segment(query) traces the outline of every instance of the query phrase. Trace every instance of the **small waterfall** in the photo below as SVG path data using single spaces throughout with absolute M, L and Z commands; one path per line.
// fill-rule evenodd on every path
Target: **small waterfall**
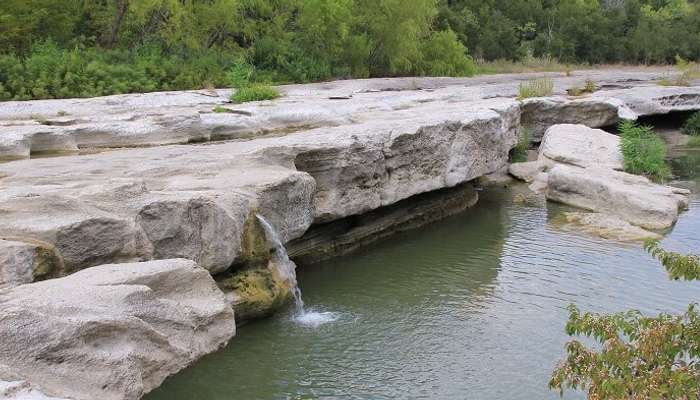
M 320 312 L 312 310 L 305 310 L 300 288 L 299 290 L 296 274 L 296 266 L 289 258 L 288 254 L 277 232 L 271 224 L 262 215 L 255 215 L 265 231 L 267 242 L 275 250 L 274 259 L 275 264 L 278 266 L 280 275 L 290 284 L 295 305 L 295 312 L 293 318 L 295 322 L 308 327 L 317 327 L 328 322 L 332 322 L 338 319 L 337 313 L 327 312 Z
M 268 244 L 275 249 L 274 260 L 279 269 L 280 275 L 290 284 L 294 300 L 296 312 L 299 316 L 304 313 L 304 304 L 298 284 L 296 276 L 296 265 L 289 259 L 288 254 L 277 232 L 274 228 L 265 218 L 260 215 L 256 215 L 265 232 Z

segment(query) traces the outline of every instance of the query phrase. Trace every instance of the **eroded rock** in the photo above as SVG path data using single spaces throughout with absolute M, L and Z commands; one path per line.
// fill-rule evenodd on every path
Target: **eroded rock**
M 63 264 L 53 248 L 49 245 L 38 243 L 30 243 L 13 240 L 0 240 L 0 289 L 30 283 L 36 280 L 40 280 L 52 277 L 59 276 L 63 271 Z
M 567 212 L 562 215 L 562 223 L 564 228 L 570 227 L 577 230 L 582 230 L 588 233 L 607 239 L 622 241 L 643 241 L 651 239 L 656 240 L 661 239 L 661 235 L 657 233 L 648 231 L 642 228 L 633 225 L 619 217 L 607 214 L 578 212 Z
M 19 386 L 20 391 L 37 391 L 51 397 L 69 398 L 74 400 L 115 399 L 121 400 L 136 399 L 160 385 L 163 380 L 201 357 L 222 347 L 236 333 L 233 312 L 208 272 L 191 261 L 178 259 L 142 263 L 99 266 L 82 271 L 68 277 L 20 286 L 0 292 L 0 367 L 0 381 L 9 382 L 25 381 Z
M 662 229 L 671 227 L 677 220 L 680 212 L 688 206 L 689 191 L 653 183 L 643 177 L 608 169 L 592 167 L 580 168 L 560 164 L 549 170 L 545 194 L 548 199 L 592 211 L 616 215 L 628 222 L 646 229 Z

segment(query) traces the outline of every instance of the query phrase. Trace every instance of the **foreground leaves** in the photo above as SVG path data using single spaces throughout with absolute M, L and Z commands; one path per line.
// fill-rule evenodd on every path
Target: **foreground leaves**
M 570 317 L 565 329 L 568 335 L 590 338 L 599 344 L 597 349 L 589 348 L 578 340 L 572 340 L 566 345 L 567 357 L 554 372 L 549 385 L 563 394 L 566 389 L 585 390 L 590 400 L 652 400 L 695 400 L 700 399 L 700 315 L 696 305 L 690 305 L 686 313 L 679 315 L 662 314 L 656 317 L 647 317 L 635 310 L 611 315 L 582 312 L 572 304 L 569 308 Z M 644 247 L 663 264 L 673 279 L 700 280 L 700 264 L 697 256 L 669 252 L 659 247 L 658 242 L 648 242 Z

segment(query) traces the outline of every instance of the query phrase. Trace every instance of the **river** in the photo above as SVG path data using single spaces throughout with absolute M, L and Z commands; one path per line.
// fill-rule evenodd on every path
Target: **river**
M 291 309 L 274 317 L 243 325 L 226 349 L 209 356 L 169 380 L 146 400 L 369 399 L 444 399 L 507 400 L 559 399 L 559 395 L 547 388 L 550 373 L 564 354 L 566 306 L 574 302 L 585 310 L 611 312 L 635 308 L 649 314 L 684 311 L 690 302 L 700 301 L 700 283 L 670 282 L 661 266 L 641 249 L 639 244 L 618 243 L 559 228 L 551 220 L 565 208 L 531 195 L 526 202 L 514 201 L 515 193 L 523 192 L 522 185 L 509 188 L 486 188 L 478 205 L 464 213 L 426 227 L 398 235 L 348 256 L 299 269 L 298 278 L 308 308 L 333 313 L 336 320 L 316 327 L 300 325 L 290 318 Z M 673 162 L 675 171 L 694 192 L 691 207 L 663 242 L 667 248 L 678 251 L 700 251 L 700 152 L 678 157 Z M 583 399 L 582 393 L 567 393 L 564 399 Z

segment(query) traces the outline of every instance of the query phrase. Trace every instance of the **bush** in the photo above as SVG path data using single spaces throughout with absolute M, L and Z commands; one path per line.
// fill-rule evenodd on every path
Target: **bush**
M 279 97 L 281 95 L 276 88 L 267 85 L 257 84 L 238 88 L 231 97 L 231 101 L 237 104 L 247 102 L 267 100 L 271 100 Z
M 649 178 L 656 181 L 662 181 L 670 176 L 670 169 L 666 161 L 667 150 L 664 141 L 655 133 L 651 127 L 645 126 L 638 126 L 635 122 L 629 121 L 623 121 L 619 127 L 621 138 L 620 146 L 624 159 L 624 165 L 625 171 L 634 174 L 647 176 Z
M 452 30 L 433 33 L 423 46 L 423 63 L 422 74 L 432 76 L 471 76 L 475 74 L 476 68 L 474 61 L 467 54 L 467 50 Z
M 518 98 L 522 100 L 523 99 L 535 97 L 542 97 L 552 95 L 554 87 L 554 83 L 552 79 L 544 77 L 546 78 L 540 78 L 523 83 L 519 84 L 518 94 Z
M 695 136 L 700 136 L 700 111 L 693 114 L 685 123 L 682 128 L 682 132 L 688 135 Z
M 586 390 L 590 399 L 626 400 L 631 399 L 673 399 L 684 400 L 697 399 L 700 392 L 700 317 L 697 304 L 691 304 L 683 315 L 663 314 L 656 317 L 643 316 L 639 311 L 630 311 L 611 315 L 580 312 L 574 305 L 569 307 L 570 316 L 565 331 L 571 336 L 583 336 L 594 340 L 598 344 L 597 348 L 588 348 L 578 340 L 572 340 L 566 345 L 567 357 L 554 372 L 549 387 L 559 390 L 562 396 L 565 389 Z M 700 281 L 700 260 L 697 255 L 687 255 L 667 251 L 659 247 L 658 242 L 646 242 L 645 249 L 665 267 L 672 280 Z

